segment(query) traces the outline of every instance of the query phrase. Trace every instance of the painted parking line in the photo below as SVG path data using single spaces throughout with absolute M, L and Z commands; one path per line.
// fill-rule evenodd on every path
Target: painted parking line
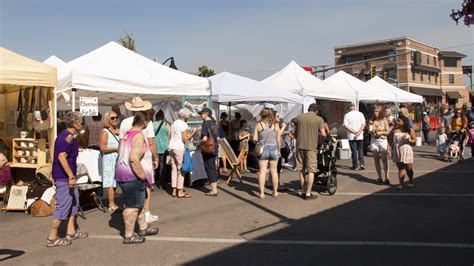
M 474 171 L 467 171 L 469 170 L 463 171 L 454 171 L 436 170 L 420 170 L 414 169 L 414 173 L 448 173 L 452 174 L 461 173 L 474 173 Z M 350 171 L 359 173 L 376 173 L 376 171 L 374 170 L 358 170 L 360 171 L 349 170 Z M 389 171 L 389 173 L 398 173 L 398 171 Z M 339 169 L 339 171 L 343 170 L 347 170 L 349 169 Z M 345 173 L 340 173 L 342 174 L 346 173 L 344 172 Z
M 402 196 L 423 197 L 474 197 L 474 194 L 460 194 L 438 193 L 385 193 L 369 192 L 365 193 L 355 192 L 336 192 L 335 196 L 336 195 L 345 196 Z
M 158 237 L 146 237 L 147 241 L 172 242 L 211 243 L 234 244 L 252 244 L 287 245 L 325 246 L 374 246 L 381 247 L 385 246 L 406 247 L 426 247 L 449 248 L 461 248 L 474 249 L 474 244 L 468 243 L 447 243 L 425 242 L 404 242 L 382 241 L 329 241 L 297 240 L 258 240 L 236 239 L 208 238 L 171 237 Z M 89 235 L 89 238 L 100 239 L 122 239 L 122 237 L 115 235 Z

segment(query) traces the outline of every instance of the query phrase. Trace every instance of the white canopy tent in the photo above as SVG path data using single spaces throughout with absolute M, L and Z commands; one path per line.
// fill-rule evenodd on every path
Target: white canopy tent
M 211 85 L 211 89 L 212 101 L 220 104 L 250 102 L 283 102 L 300 104 L 304 104 L 304 97 L 301 96 L 276 87 L 268 86 L 260 82 L 244 77 L 227 72 L 223 72 L 209 78 Z
M 109 43 L 97 49 L 67 63 L 63 68 L 64 74 L 59 77 L 57 92 L 67 92 L 77 88 L 77 96 L 98 96 L 101 105 L 111 105 L 130 100 L 133 95 L 141 95 L 143 99 L 154 100 L 175 100 L 182 96 L 210 96 L 210 85 L 207 79 L 169 68 L 136 53 L 114 42 Z
M 366 82 L 366 86 L 372 91 L 380 91 L 395 96 L 395 100 L 392 102 L 399 103 L 423 103 L 423 98 L 422 96 L 405 91 L 394 86 L 377 76 Z

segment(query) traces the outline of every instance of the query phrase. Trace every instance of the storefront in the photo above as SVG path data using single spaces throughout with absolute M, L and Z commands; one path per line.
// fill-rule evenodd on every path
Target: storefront
M 430 119 L 430 126 L 432 130 L 435 130 L 439 124 L 438 118 L 440 114 L 440 109 L 443 93 L 440 89 L 436 89 L 416 87 L 410 87 L 410 91 L 416 94 L 423 96 L 424 102 L 423 111 L 427 112 Z

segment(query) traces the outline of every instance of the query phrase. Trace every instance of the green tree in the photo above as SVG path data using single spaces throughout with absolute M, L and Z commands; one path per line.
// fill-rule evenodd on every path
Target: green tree
M 132 34 L 127 32 L 127 30 L 123 30 L 125 31 L 125 35 L 119 38 L 118 41 L 121 45 L 130 50 L 136 52 L 135 43 L 135 39 L 134 41 L 133 36 Z
M 207 67 L 208 66 L 203 65 L 198 68 L 198 75 L 202 77 L 209 77 L 215 75 L 215 71 L 214 70 Z

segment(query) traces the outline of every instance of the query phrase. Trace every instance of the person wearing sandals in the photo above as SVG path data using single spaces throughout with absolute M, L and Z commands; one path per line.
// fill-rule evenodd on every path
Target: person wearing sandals
M 119 122 L 119 115 L 112 111 L 110 111 L 104 114 L 104 128 L 99 136 L 99 146 L 102 156 L 102 177 L 103 181 L 102 183 L 104 188 L 107 188 L 108 206 L 108 211 L 112 213 L 119 209 L 114 200 L 115 194 L 116 185 L 115 176 L 115 164 L 118 156 L 119 136 L 119 132 L 120 130 L 118 126 Z
M 376 181 L 380 183 L 383 182 L 387 184 L 391 184 L 390 183 L 388 175 L 389 171 L 387 149 L 388 145 L 387 138 L 389 131 L 388 132 L 389 127 L 387 119 L 385 118 L 382 106 L 375 106 L 373 110 L 373 116 L 369 126 L 369 132 L 371 135 L 370 145 L 374 160 L 375 167 L 378 177 Z M 383 176 L 382 173 L 380 161 L 382 161 L 383 167 Z
M 308 106 L 308 112 L 302 114 L 297 117 L 296 142 L 296 165 L 299 172 L 299 176 L 301 188 L 301 197 L 305 200 L 317 199 L 317 195 L 311 193 L 314 181 L 314 176 L 317 171 L 317 150 L 319 138 L 319 134 L 323 138 L 327 137 L 323 119 L 316 114 L 317 108 L 317 104 L 313 103 Z
M 217 197 L 218 195 L 217 183 L 218 179 L 218 171 L 216 165 L 216 161 L 219 147 L 217 138 L 219 133 L 218 127 L 215 120 L 212 116 L 212 110 L 208 108 L 203 108 L 200 114 L 203 121 L 201 128 L 201 143 L 207 142 L 208 138 L 212 137 L 215 145 L 214 153 L 205 153 L 201 150 L 205 170 L 207 174 L 211 189 L 211 190 L 204 195 L 209 196 Z
M 83 128 L 81 112 L 68 112 L 63 121 L 65 125 L 66 129 L 59 133 L 55 141 L 52 173 L 56 190 L 56 205 L 50 232 L 47 241 L 46 247 L 63 246 L 71 244 L 71 241 L 88 237 L 87 233 L 77 231 L 76 222 L 76 217 L 78 209 L 79 199 L 78 188 L 76 184 L 76 177 L 78 149 L 78 143 L 75 137 Z M 67 221 L 67 230 L 65 238 L 58 238 L 58 229 L 62 221 Z
M 278 177 L 277 166 L 280 155 L 280 138 L 281 132 L 278 126 L 276 125 L 272 110 L 268 108 L 264 108 L 260 113 L 260 118 L 254 130 L 253 137 L 253 141 L 255 144 L 259 143 L 263 145 L 263 153 L 259 158 L 259 172 L 258 177 L 260 194 L 259 195 L 259 199 L 264 199 L 265 195 L 264 191 L 265 189 L 265 179 L 268 167 L 269 165 L 273 187 L 273 191 L 272 195 L 277 198 L 278 194 Z
M 143 133 L 142 135 L 142 130 L 146 128 L 149 123 L 147 113 L 143 111 L 137 111 L 134 116 L 131 130 L 127 131 L 121 140 L 119 148 L 119 153 L 116 165 L 115 176 L 118 184 L 121 189 L 125 208 L 123 212 L 123 216 L 125 227 L 125 231 L 123 244 L 136 244 L 143 243 L 146 235 L 154 235 L 158 233 L 158 228 L 149 226 L 145 219 L 144 205 L 147 194 L 146 186 L 152 184 L 152 172 L 144 165 L 150 161 L 146 158 L 152 158 L 152 153 Z M 139 234 L 134 232 L 136 222 L 138 222 L 139 228 Z
M 185 198 L 189 198 L 192 196 L 190 194 L 184 191 L 184 177 L 181 172 L 181 170 L 185 148 L 185 143 L 189 140 L 188 131 L 187 131 L 189 127 L 186 123 L 192 113 L 187 108 L 183 108 L 178 111 L 178 119 L 174 121 L 171 127 L 171 136 L 170 141 L 168 147 L 169 154 L 171 158 L 171 169 L 172 193 L 172 197 Z
M 416 141 L 416 134 L 414 130 L 410 126 L 409 119 L 401 113 L 396 121 L 395 128 L 391 131 L 388 138 L 388 142 L 390 146 L 388 150 L 392 152 L 391 156 L 398 169 L 399 185 L 395 188 L 400 191 L 403 187 L 403 183 L 406 175 L 408 176 L 409 180 L 408 188 L 414 188 L 413 179 L 414 174 L 413 169 L 413 164 L 414 160 L 413 151 L 410 145 L 414 145 Z

